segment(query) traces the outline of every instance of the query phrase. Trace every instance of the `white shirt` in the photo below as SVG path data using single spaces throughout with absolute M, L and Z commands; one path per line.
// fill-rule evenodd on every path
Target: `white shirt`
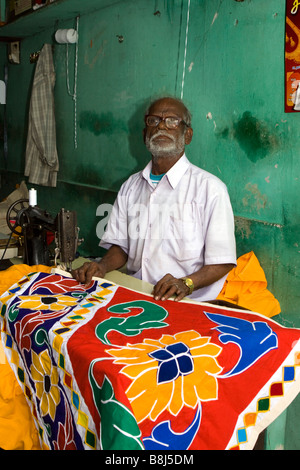
M 206 264 L 217 264 L 236 263 L 236 249 L 234 233 L 234 218 L 228 193 L 225 184 L 215 176 L 191 164 L 184 154 L 155 186 L 151 181 L 150 176 L 152 161 L 147 165 L 144 170 L 133 175 L 122 185 L 116 200 L 103 237 L 99 245 L 107 249 L 112 245 L 119 245 L 128 256 L 127 269 L 129 274 L 155 285 L 167 272 L 178 278 L 190 275 Z M 194 300 L 202 301 L 215 299 L 221 290 L 226 276 L 213 284 L 194 291 L 190 297 Z

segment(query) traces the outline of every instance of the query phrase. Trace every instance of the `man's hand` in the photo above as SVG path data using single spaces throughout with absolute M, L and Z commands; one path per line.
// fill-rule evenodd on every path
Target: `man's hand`
M 107 252 L 99 262 L 88 262 L 84 263 L 81 267 L 77 269 L 72 271 L 72 276 L 79 282 L 88 285 L 91 281 L 93 277 L 104 278 L 107 273 L 113 270 L 119 269 L 126 263 L 127 259 L 127 255 L 120 247 L 116 245 L 112 245 Z
M 185 284 L 182 279 L 177 279 L 170 274 L 166 274 L 155 286 L 152 293 L 156 300 L 165 300 L 174 295 L 176 296 L 174 300 L 179 301 L 181 300 L 190 293 L 189 288 Z M 222 264 L 218 265 L 205 265 L 197 271 L 191 274 L 187 274 L 187 277 L 192 278 L 195 290 L 201 288 L 208 286 L 217 281 L 227 274 L 236 265 L 230 264 Z
M 92 277 L 97 277 L 102 278 L 105 276 L 106 272 L 104 268 L 100 263 L 94 262 L 85 262 L 81 267 L 77 269 L 72 271 L 72 276 L 79 282 L 86 285 L 90 284 Z
M 175 294 L 175 301 L 179 301 L 189 294 L 189 288 L 185 284 L 182 279 L 178 279 L 174 277 L 170 274 L 166 274 L 155 286 L 152 293 L 156 301 L 157 300 L 166 300 Z

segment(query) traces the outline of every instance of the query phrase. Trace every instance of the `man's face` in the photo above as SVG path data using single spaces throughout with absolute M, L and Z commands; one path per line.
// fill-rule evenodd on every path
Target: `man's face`
M 162 121 L 155 127 L 146 126 L 144 133 L 145 143 L 147 148 L 154 158 L 169 157 L 176 157 L 180 156 L 184 153 L 185 145 L 190 143 L 192 136 L 192 129 L 187 127 L 182 121 L 176 129 L 168 129 L 164 121 Z M 183 105 L 179 102 L 168 98 L 160 100 L 154 103 L 149 110 L 149 115 L 157 116 L 162 118 L 169 117 L 178 118 L 184 120 L 185 111 Z

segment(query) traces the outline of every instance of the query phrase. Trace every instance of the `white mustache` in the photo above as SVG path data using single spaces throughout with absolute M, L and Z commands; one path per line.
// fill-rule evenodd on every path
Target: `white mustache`
M 157 137 L 161 136 L 165 136 L 169 138 L 174 142 L 175 142 L 175 138 L 174 136 L 169 134 L 169 133 L 159 130 L 160 131 L 158 131 L 153 135 L 151 137 L 149 142 L 151 143 L 153 139 L 155 139 Z

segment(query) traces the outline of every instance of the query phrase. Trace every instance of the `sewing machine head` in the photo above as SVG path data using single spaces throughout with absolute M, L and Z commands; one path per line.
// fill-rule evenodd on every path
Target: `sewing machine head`
M 55 220 L 56 234 L 56 244 L 57 256 L 59 256 L 61 263 L 65 265 L 67 270 L 71 272 L 72 265 L 72 261 L 74 261 L 76 255 L 77 247 L 80 242 L 78 236 L 79 232 L 79 228 L 77 226 L 77 216 L 76 212 L 72 211 L 66 211 L 65 209 L 61 209 L 57 215 Z
M 76 212 L 63 209 L 63 207 L 54 219 L 47 211 L 41 209 L 36 205 L 30 205 L 28 199 L 21 199 L 12 204 L 7 213 L 7 224 L 11 231 L 19 236 L 23 247 L 23 260 L 25 264 L 32 265 L 42 264 L 47 266 L 56 265 L 59 258 L 60 262 L 60 267 L 71 272 L 72 264 L 76 256 L 76 252 L 80 241 L 78 237 L 79 231 Z M 51 250 L 51 244 L 55 243 L 55 248 Z

